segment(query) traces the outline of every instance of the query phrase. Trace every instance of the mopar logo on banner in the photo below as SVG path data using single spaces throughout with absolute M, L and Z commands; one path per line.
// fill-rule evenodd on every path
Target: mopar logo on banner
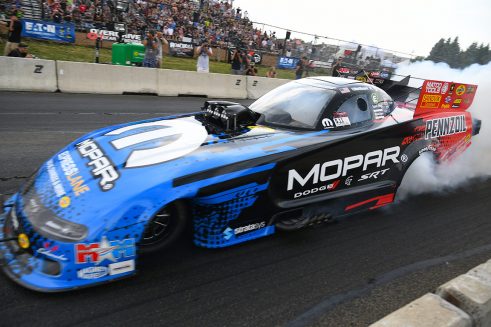
M 277 65 L 277 68 L 288 69 L 295 69 L 297 64 L 298 63 L 300 59 L 296 58 L 288 57 L 279 57 Z
M 22 33 L 22 37 L 26 37 L 38 39 L 52 40 L 54 41 L 75 43 L 75 25 L 72 23 L 57 24 L 52 22 L 39 21 L 26 19 L 22 19 L 23 28 Z

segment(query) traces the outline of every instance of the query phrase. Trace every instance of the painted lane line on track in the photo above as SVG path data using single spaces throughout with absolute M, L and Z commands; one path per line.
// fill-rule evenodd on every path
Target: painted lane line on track
M 491 251 L 491 243 L 483 246 L 455 254 L 421 261 L 393 270 L 376 277 L 371 284 L 344 293 L 331 296 L 322 301 L 285 325 L 287 327 L 300 327 L 312 325 L 314 322 L 336 306 L 342 303 L 359 297 L 367 293 L 376 287 L 386 284 L 394 280 L 419 271 L 445 263 L 466 258 L 489 251 Z

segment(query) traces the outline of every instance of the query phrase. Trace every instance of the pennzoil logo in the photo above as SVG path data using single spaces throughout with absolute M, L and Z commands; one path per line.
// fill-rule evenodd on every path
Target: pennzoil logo
M 450 135 L 466 132 L 467 131 L 466 120 L 464 115 L 455 116 L 435 119 L 426 121 L 425 139 L 430 139 Z
M 99 185 L 102 191 L 107 191 L 113 188 L 115 184 L 114 182 L 119 178 L 119 174 L 116 169 L 112 163 L 100 147 L 93 139 L 88 139 L 77 144 L 76 147 L 81 156 L 89 159 L 87 166 L 91 167 L 91 174 L 96 178 L 100 178 Z

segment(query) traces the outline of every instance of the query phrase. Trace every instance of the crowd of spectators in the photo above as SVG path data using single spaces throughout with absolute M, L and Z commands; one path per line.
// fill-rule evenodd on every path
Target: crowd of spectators
M 310 58 L 312 47 L 298 39 L 285 41 L 278 39 L 275 31 L 267 31 L 255 28 L 249 18 L 249 13 L 239 7 L 232 7 L 233 0 L 202 0 L 202 7 L 199 0 L 41 0 L 43 19 L 53 21 L 57 23 L 73 22 L 78 30 L 86 32 L 93 28 L 111 30 L 118 30 L 119 26 L 124 26 L 128 34 L 138 34 L 144 36 L 148 30 L 161 31 L 167 40 L 191 41 L 198 45 L 207 42 L 210 46 L 223 48 L 234 46 L 245 49 L 266 51 L 273 53 L 283 53 L 283 45 L 287 56 L 299 57 L 306 55 Z M 20 0 L 10 0 L 4 2 L 10 8 L 15 7 L 20 8 Z
M 230 0 L 212 0 L 202 1 L 202 7 L 198 0 L 43 0 L 43 14 L 45 20 L 51 20 L 58 23 L 65 22 L 72 22 L 76 24 L 77 29 L 86 31 L 92 28 L 114 30 L 116 24 L 124 24 L 128 34 L 144 34 L 149 30 L 161 31 L 167 39 L 183 41 L 191 40 L 199 44 L 206 41 L 212 46 L 219 46 L 223 47 L 232 45 L 254 49 L 267 50 L 273 52 L 278 49 L 279 43 L 274 32 L 267 32 L 254 28 L 247 11 L 243 11 L 240 7 L 234 8 Z

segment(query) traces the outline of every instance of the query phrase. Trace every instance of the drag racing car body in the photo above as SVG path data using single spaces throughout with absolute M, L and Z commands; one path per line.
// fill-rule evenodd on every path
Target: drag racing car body
M 29 288 L 42 291 L 61 291 L 114 280 L 134 274 L 137 257 L 141 252 L 164 248 L 179 236 L 187 224 L 192 226 L 194 241 L 199 246 L 211 248 L 225 247 L 272 234 L 277 230 L 295 230 L 320 221 L 344 216 L 363 210 L 374 209 L 391 203 L 406 171 L 413 161 L 424 152 L 432 153 L 436 160 L 449 160 L 465 150 L 481 124 L 467 112 L 477 89 L 475 85 L 434 81 L 425 81 L 415 110 L 395 108 L 392 98 L 384 91 L 374 86 L 347 79 L 315 77 L 290 82 L 266 94 L 248 108 L 237 103 L 222 101 L 207 101 L 200 112 L 148 120 L 104 128 L 79 138 L 48 160 L 3 206 L 0 218 L 0 250 L 3 269 L 12 279 Z

